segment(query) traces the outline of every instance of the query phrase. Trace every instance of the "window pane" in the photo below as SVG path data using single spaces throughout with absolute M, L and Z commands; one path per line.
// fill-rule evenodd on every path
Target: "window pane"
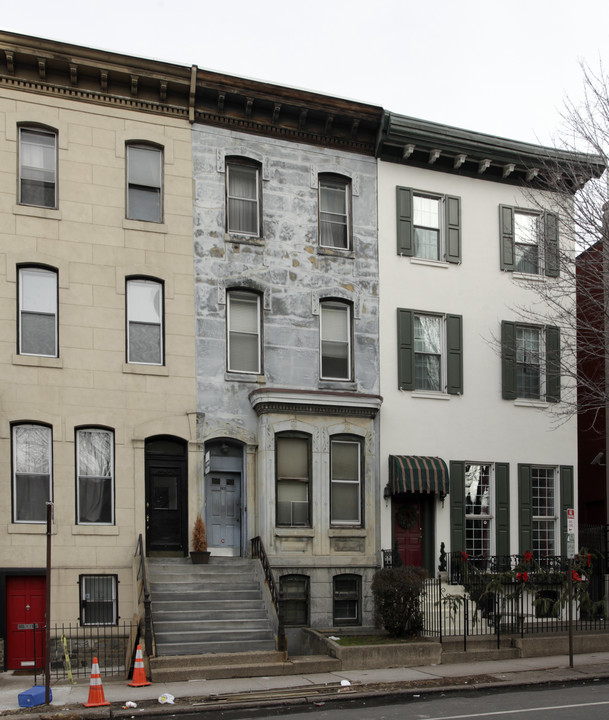
M 259 216 L 258 195 L 258 168 L 236 165 L 227 165 L 228 182 L 228 232 L 244 233 L 257 236 L 259 232 L 258 221 Z
M 156 364 L 162 364 L 161 341 L 161 329 L 159 325 L 152 325 L 133 322 L 129 324 L 129 362 L 135 363 Z
M 320 216 L 320 242 L 321 246 L 348 248 L 348 183 L 339 181 L 333 181 L 329 179 L 320 179 L 319 188 Z
M 359 578 L 350 576 L 335 576 L 333 583 L 333 620 L 334 624 L 347 623 L 353 624 L 359 622 L 359 603 L 360 583 Z
M 161 317 L 161 284 L 153 281 L 139 280 L 129 280 L 128 286 L 129 320 L 152 323 L 160 323 Z
M 157 149 L 132 146 L 128 146 L 129 180 L 131 184 L 160 189 L 161 185 L 161 151 Z
M 293 480 L 283 480 L 279 479 L 277 487 L 277 524 L 290 526 L 297 525 L 309 525 L 309 511 L 308 482 Z
M 532 484 L 533 537 L 533 551 L 536 555 L 541 557 L 555 554 L 556 550 L 555 541 L 556 522 L 555 507 L 555 473 L 553 468 L 532 468 L 531 474 Z
M 151 188 L 146 188 L 131 186 L 129 189 L 129 219 L 153 222 L 161 222 L 161 218 L 160 199 L 161 195 L 159 189 Z
M 466 521 L 466 545 L 465 549 L 468 555 L 472 557 L 487 556 L 490 554 L 490 520 L 486 519 L 478 519 L 468 518 Z
M 112 576 L 81 576 L 81 617 L 83 625 L 103 625 L 116 624 L 117 618 L 116 578 Z
M 519 244 L 531 244 L 536 245 L 538 242 L 538 217 L 540 216 L 516 212 L 514 214 L 514 222 L 515 242 Z
M 229 350 L 228 367 L 229 371 L 235 371 L 260 373 L 260 364 L 259 313 L 259 298 L 252 294 L 230 292 L 229 297 Z
M 162 364 L 163 360 L 162 351 L 162 284 L 155 281 L 141 280 L 129 280 L 127 284 L 127 297 L 129 322 L 128 327 L 128 362 L 152 364 Z
M 418 390 L 425 390 L 439 392 L 441 389 L 441 360 L 440 356 L 415 354 L 415 388 Z
M 439 354 L 441 351 L 441 318 L 439 317 L 420 315 L 415 315 L 414 320 L 414 330 L 415 352 L 426 352 Z
M 280 593 L 282 602 L 281 606 L 283 621 L 285 625 L 306 625 L 308 622 L 308 599 L 309 595 L 308 584 L 308 578 L 303 576 L 283 576 L 280 580 Z
M 517 396 L 523 398 L 539 399 L 541 395 L 541 331 L 537 328 L 517 326 L 516 331 L 516 362 Z
M 345 305 L 324 303 L 321 308 L 321 377 L 326 378 L 332 378 L 344 380 L 350 378 L 350 317 L 349 308 Z
M 490 511 L 490 465 L 466 465 L 465 474 L 465 488 L 466 510 L 466 515 L 488 515 Z
M 56 134 L 41 131 L 21 129 L 20 134 L 20 203 L 53 208 L 56 204 L 55 194 L 56 184 Z
M 47 315 L 28 313 L 21 313 L 20 352 L 23 354 L 28 354 L 55 357 L 57 352 L 56 345 L 56 320 L 55 315 Z
M 78 521 L 86 523 L 113 523 L 113 467 L 113 436 L 111 432 L 100 430 L 80 430 L 77 435 L 78 449 L 78 498 L 79 508 Z
M 24 268 L 19 270 L 20 306 L 20 324 L 19 333 L 20 353 L 50 356 L 57 356 L 57 324 L 56 320 L 57 304 L 57 276 L 56 272 L 35 268 Z
M 333 480 L 347 480 L 359 482 L 359 444 L 352 442 L 332 441 L 332 476 Z
M 437 198 L 431 198 L 413 195 L 413 221 L 415 226 L 422 226 L 428 228 L 432 228 L 439 229 L 439 212 L 440 200 Z
M 256 168 L 236 165 L 228 165 L 229 181 L 229 197 L 233 198 L 250 199 L 257 199 L 257 180 L 258 172 Z
M 127 146 L 128 160 L 128 204 L 127 215 L 129 219 L 154 222 L 161 222 L 162 218 L 162 150 L 149 147 L 131 146 Z
M 439 260 L 440 256 L 439 251 L 439 240 L 440 238 L 439 231 L 414 227 L 414 255 L 419 258 L 434 260 Z
M 299 478 L 308 479 L 308 443 L 306 439 L 300 438 L 286 438 L 282 437 L 277 439 L 277 472 L 279 478 Z
M 348 522 L 356 524 L 360 524 L 360 508 L 359 483 L 342 483 L 333 482 L 331 492 L 332 522 Z

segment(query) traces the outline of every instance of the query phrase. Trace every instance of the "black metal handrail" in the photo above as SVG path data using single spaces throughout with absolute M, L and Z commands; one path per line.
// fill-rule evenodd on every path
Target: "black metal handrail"
M 143 541 L 142 534 L 139 534 L 134 557 L 139 559 L 139 565 L 137 569 L 138 595 L 138 606 L 143 604 L 144 608 L 144 646 L 146 656 L 150 657 L 153 653 L 153 627 L 151 605 L 151 598 L 147 575 L 146 560 L 143 547 Z
M 278 622 L 278 635 L 277 646 L 278 650 L 283 651 L 287 650 L 287 645 L 284 627 L 282 617 L 280 597 L 272 572 L 270 564 L 261 538 L 259 536 L 251 539 L 251 544 L 252 558 L 260 560 L 264 572 L 265 578 L 277 616 Z

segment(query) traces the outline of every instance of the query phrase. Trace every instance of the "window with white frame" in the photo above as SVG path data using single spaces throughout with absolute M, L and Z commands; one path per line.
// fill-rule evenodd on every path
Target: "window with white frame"
M 80 624 L 84 626 L 99 625 L 116 625 L 118 621 L 118 577 L 114 575 L 79 575 L 80 593 Z
M 111 525 L 114 521 L 114 433 L 109 430 L 97 428 L 83 428 L 76 431 L 77 494 L 77 524 L 98 524 Z
M 227 159 L 226 166 L 226 222 L 227 232 L 245 236 L 260 237 L 261 233 L 260 172 L 259 164 L 239 159 Z
M 279 584 L 281 603 L 282 618 L 284 626 L 306 626 L 309 622 L 309 577 L 305 575 L 285 575 L 280 577 Z
M 349 179 L 337 175 L 321 174 L 318 181 L 319 189 L 319 244 L 324 247 L 348 249 L 350 245 L 350 211 L 351 185 Z
M 426 391 L 440 392 L 444 389 L 443 376 L 443 320 L 441 316 L 414 314 L 414 344 L 415 376 L 415 389 Z
M 144 144 L 129 144 L 127 148 L 127 219 L 160 223 L 163 218 L 163 152 L 160 148 Z
M 280 526 L 310 526 L 310 519 L 311 451 L 310 436 L 297 434 L 284 434 L 276 436 L 276 524 Z
M 52 501 L 52 433 L 50 427 L 34 424 L 21 424 L 12 426 L 13 506 L 13 522 L 41 523 L 46 521 L 46 503 Z
M 432 260 L 440 260 L 442 256 L 441 239 L 442 234 L 441 217 L 442 198 L 426 196 L 413 193 L 413 224 L 414 246 L 414 257 Z
M 330 463 L 331 469 L 331 523 L 337 525 L 361 525 L 361 445 L 359 441 L 342 438 L 332 438 Z
M 492 554 L 492 523 L 493 519 L 492 510 L 491 485 L 492 467 L 488 464 L 472 464 L 465 464 L 465 550 L 470 557 L 488 556 Z
M 50 208 L 57 208 L 57 132 L 36 128 L 20 127 L 19 132 L 19 204 Z
M 127 279 L 127 363 L 162 365 L 164 361 L 163 316 L 163 283 L 155 280 L 142 278 Z
M 539 274 L 541 271 L 541 218 L 540 214 L 528 213 L 514 210 L 514 257 L 515 261 L 514 270 L 518 272 L 533 274 Z
M 543 379 L 543 342 L 541 328 L 527 325 L 516 325 L 516 372 L 517 396 L 521 398 L 538 399 L 545 395 L 542 387 Z
M 333 625 L 354 625 L 361 624 L 361 576 L 349 574 L 334 575 L 333 582 Z
M 230 290 L 228 294 L 228 319 L 227 323 L 228 343 L 228 371 L 261 374 L 261 315 L 260 296 L 256 293 L 239 290 Z
M 532 504 L 532 524 L 533 552 L 536 557 L 543 557 L 556 555 L 556 526 L 557 522 L 556 503 L 556 469 L 551 467 L 531 467 Z
M 36 267 L 21 267 L 18 274 L 19 290 L 19 327 L 18 338 L 19 354 L 52 357 L 58 357 L 58 322 L 57 318 L 58 294 L 58 276 L 55 270 Z
M 322 379 L 337 380 L 350 380 L 352 371 L 351 345 L 352 331 L 351 306 L 345 302 L 325 300 L 320 303 L 321 364 L 320 373 Z

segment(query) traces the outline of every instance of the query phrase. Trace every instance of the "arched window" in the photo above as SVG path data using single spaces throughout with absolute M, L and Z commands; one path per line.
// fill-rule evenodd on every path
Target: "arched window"
M 19 204 L 50 208 L 57 208 L 57 131 L 36 127 L 19 127 Z
M 228 233 L 256 237 L 261 237 L 261 207 L 260 164 L 243 158 L 226 158 L 226 229 Z
M 127 210 L 126 215 L 128 219 L 161 223 L 163 219 L 163 150 L 150 144 L 127 144 Z
M 320 375 L 321 379 L 338 380 L 351 380 L 352 376 L 352 312 L 350 304 L 341 301 L 331 300 L 325 300 L 320 303 Z
M 343 176 L 326 173 L 319 175 L 318 185 L 319 189 L 319 244 L 324 247 L 348 249 L 351 247 L 351 183 L 349 179 Z
M 229 372 L 238 372 L 260 374 L 262 366 L 261 337 L 261 298 L 257 293 L 239 289 L 240 290 L 229 290 L 227 300 L 227 367 Z
M 276 524 L 280 526 L 311 526 L 311 437 L 303 433 L 295 433 L 289 432 L 276 435 Z
M 163 282 L 149 278 L 129 278 L 127 282 L 126 292 L 127 302 L 127 363 L 163 365 L 164 361 L 164 332 L 163 321 L 164 313 Z
M 19 267 L 18 278 L 19 311 L 18 316 L 18 354 L 51 357 L 58 357 L 58 275 L 57 270 L 33 266 Z
M 81 428 L 76 431 L 76 463 L 77 481 L 76 485 L 77 503 L 77 524 L 97 524 L 112 525 L 114 521 L 114 434 L 111 430 L 100 428 Z
M 52 500 L 52 432 L 50 427 L 44 425 L 23 423 L 12 426 L 13 507 L 13 522 L 41 523 L 46 521 L 46 503 Z

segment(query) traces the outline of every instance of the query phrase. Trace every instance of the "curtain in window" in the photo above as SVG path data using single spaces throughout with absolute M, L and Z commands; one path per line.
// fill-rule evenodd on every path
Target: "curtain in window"
M 50 500 L 50 469 L 51 447 L 51 429 L 43 426 L 24 425 L 14 427 L 14 451 L 16 520 L 21 521 L 43 522 L 46 518 L 46 502 Z
M 106 431 L 92 430 L 79 430 L 78 435 L 78 444 L 79 486 L 78 490 L 79 500 L 79 522 L 90 523 L 112 523 L 112 434 Z
M 56 161 L 55 138 L 54 134 L 22 129 L 20 137 L 20 169 L 21 193 L 20 202 L 27 204 L 48 207 L 55 207 L 55 165 Z
M 129 325 L 128 361 L 133 363 L 162 364 L 162 339 L 161 328 L 162 306 L 162 286 L 159 282 L 144 280 L 129 280 L 127 285 Z
M 417 316 L 414 319 L 415 361 L 415 388 L 421 390 L 441 391 L 441 318 L 430 316 Z
M 231 292 L 229 296 L 229 371 L 252 372 L 256 373 L 260 372 L 258 323 L 259 308 L 258 303 L 258 297 L 252 294 Z
M 251 167 L 236 165 L 228 165 L 228 199 L 229 203 L 228 212 L 228 232 L 241 232 L 258 236 L 258 169 Z

